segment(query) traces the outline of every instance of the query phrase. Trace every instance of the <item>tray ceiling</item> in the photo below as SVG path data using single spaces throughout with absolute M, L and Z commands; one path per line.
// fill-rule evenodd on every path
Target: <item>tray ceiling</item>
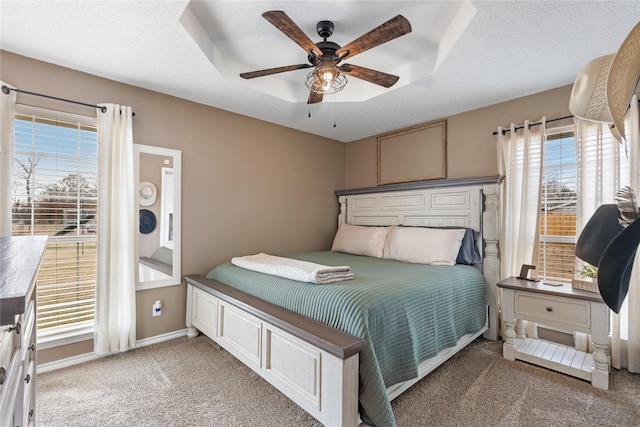
M 577 71 L 592 58 L 615 52 L 640 17 L 640 1 L 599 2 L 415 1 L 93 1 L 40 2 L 3 0 L 0 4 L 0 48 L 7 51 L 319 135 L 348 142 L 573 83 Z M 319 20 L 333 20 L 336 29 L 329 40 L 342 46 L 398 14 L 406 16 L 414 31 L 359 55 L 348 62 L 400 76 L 399 82 L 388 90 L 350 77 L 344 90 L 309 107 L 306 103 L 308 91 L 304 83 L 309 68 L 245 81 L 237 75 L 242 72 L 306 62 L 306 52 L 260 16 L 265 10 L 284 10 L 314 42 L 321 41 L 314 28 Z

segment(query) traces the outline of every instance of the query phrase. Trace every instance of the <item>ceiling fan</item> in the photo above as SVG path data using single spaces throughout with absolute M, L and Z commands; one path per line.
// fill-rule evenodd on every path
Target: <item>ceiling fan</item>
M 344 60 L 408 33 L 412 30 L 409 21 L 401 15 L 394 17 L 343 47 L 326 39 L 333 34 L 334 24 L 330 21 L 321 21 L 317 23 L 316 30 L 318 34 L 324 40 L 314 44 L 311 40 L 291 19 L 284 11 L 269 11 L 262 14 L 263 17 L 307 52 L 309 63 L 305 63 L 241 73 L 240 77 L 248 79 L 301 69 L 314 68 L 307 76 L 306 84 L 310 91 L 307 104 L 322 102 L 324 94 L 334 93 L 343 89 L 346 84 L 346 75 L 361 79 L 388 88 L 397 82 L 399 77 L 394 75 L 351 64 L 337 65 Z

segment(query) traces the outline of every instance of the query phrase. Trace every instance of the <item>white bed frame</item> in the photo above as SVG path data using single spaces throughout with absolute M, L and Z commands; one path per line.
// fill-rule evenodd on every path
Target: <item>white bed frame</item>
M 301 316 L 202 276 L 186 276 L 187 288 L 187 309 L 186 322 L 189 337 L 194 337 L 202 332 L 239 359 L 326 426 L 354 427 L 358 425 L 358 380 L 359 352 L 363 342 L 358 338 Z M 444 350 L 434 357 L 420 364 L 418 378 L 392 386 L 387 391 L 392 400 L 481 335 L 496 341 L 498 333 L 498 294 L 496 285 L 499 271 L 499 226 L 498 197 L 501 179 L 494 176 L 476 179 L 431 181 L 337 192 L 340 205 L 338 224 L 347 223 L 357 225 L 457 226 L 469 227 L 480 231 L 487 302 L 487 324 L 480 332 L 461 337 L 456 346 Z

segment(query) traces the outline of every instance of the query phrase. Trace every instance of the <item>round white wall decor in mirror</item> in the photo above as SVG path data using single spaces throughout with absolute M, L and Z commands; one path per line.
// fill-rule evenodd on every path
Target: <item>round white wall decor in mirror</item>
M 140 186 L 139 193 L 139 204 L 142 206 L 149 206 L 153 205 L 156 201 L 157 195 L 157 187 L 153 183 L 149 182 L 142 182 L 138 185 Z

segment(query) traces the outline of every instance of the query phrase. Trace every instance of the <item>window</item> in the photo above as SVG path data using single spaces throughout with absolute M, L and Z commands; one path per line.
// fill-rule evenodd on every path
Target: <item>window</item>
M 95 299 L 97 251 L 98 163 L 98 137 L 95 119 L 68 115 L 57 117 L 55 112 L 44 110 L 33 110 L 23 107 L 15 117 L 15 142 L 12 199 L 12 235 L 48 235 L 49 239 L 38 276 L 38 289 L 37 326 L 39 336 L 53 336 L 88 327 L 92 330 L 95 313 Z
M 575 276 L 575 258 L 577 199 L 577 162 L 576 147 L 574 131 L 566 129 L 547 130 L 542 161 L 542 169 L 540 198 L 541 202 L 538 267 L 538 277 L 548 281 L 570 282 Z

